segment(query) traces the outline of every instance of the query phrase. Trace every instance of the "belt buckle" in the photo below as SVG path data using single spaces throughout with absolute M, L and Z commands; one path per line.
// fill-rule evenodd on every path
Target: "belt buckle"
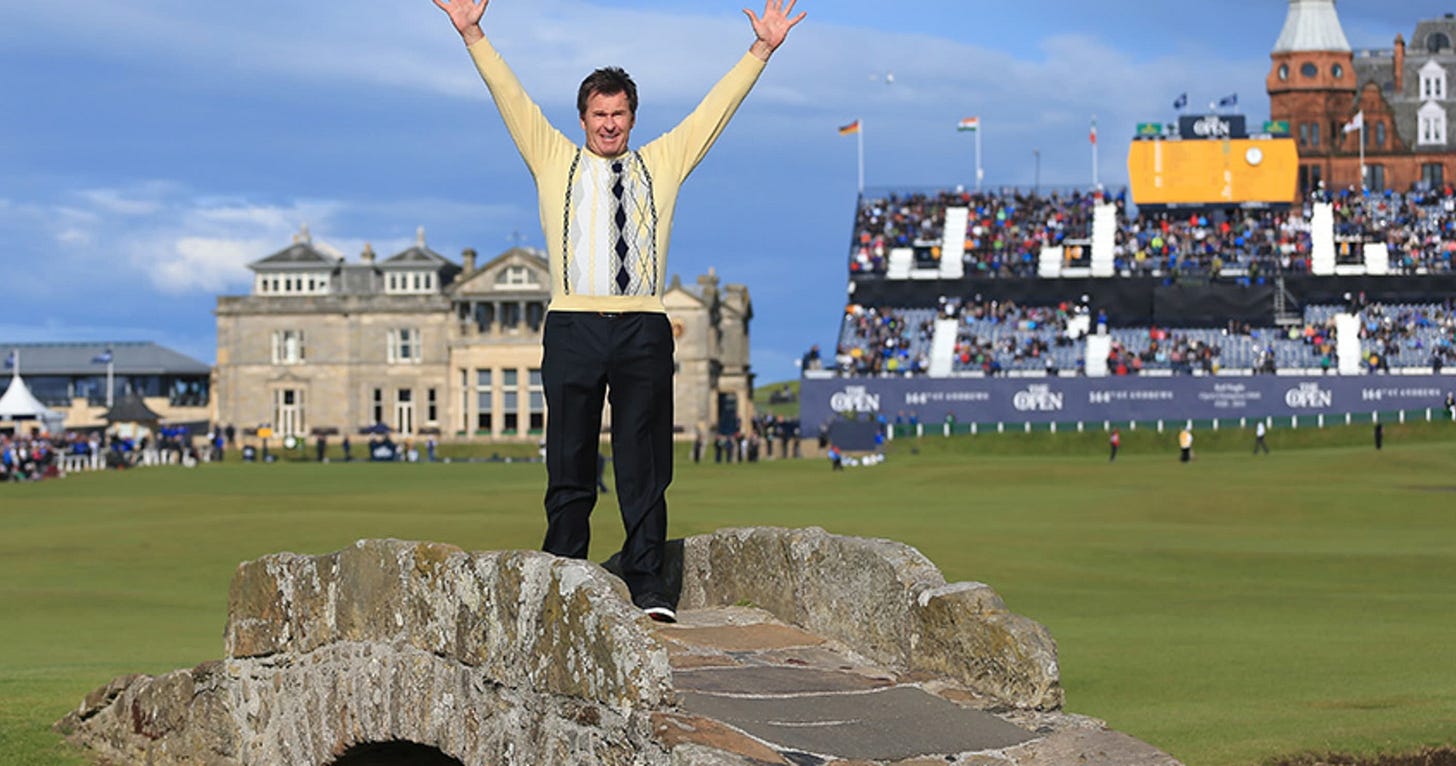
M 597 311 L 598 316 L 605 318 L 612 319 L 620 318 L 625 313 L 618 311 Z

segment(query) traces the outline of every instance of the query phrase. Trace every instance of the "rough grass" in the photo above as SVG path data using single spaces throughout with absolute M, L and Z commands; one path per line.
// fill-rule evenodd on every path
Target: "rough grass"
M 1069 455 L 1033 445 L 1033 454 L 994 454 L 998 442 L 984 437 L 897 442 L 887 463 L 832 474 L 822 460 L 694 466 L 681 458 L 670 498 L 673 537 L 741 525 L 821 526 L 838 533 L 898 539 L 920 548 L 954 580 L 980 580 L 995 586 L 1012 609 L 1047 624 L 1059 645 L 1069 710 L 1098 717 L 1193 764 L 1313 764 L 1309 752 L 1391 756 L 1451 745 L 1456 719 L 1456 443 L 1434 429 L 1420 443 L 1388 431 L 1385 451 L 1372 450 L 1361 428 L 1359 445 L 1293 449 L 1274 431 L 1272 456 L 1252 458 L 1250 441 L 1200 441 L 1199 460 L 1186 466 L 1172 458 L 1171 436 L 1128 444 L 1117 463 L 1108 464 L 1101 435 Z M 535 548 L 542 534 L 542 466 L 519 463 L 226 465 L 71 476 L 61 481 L 0 487 L 0 763 L 76 763 L 48 727 L 91 690 L 119 673 L 164 672 L 221 656 L 227 585 L 237 563 L 273 552 L 323 553 L 369 537 L 440 540 L 471 549 Z M 593 558 L 603 561 L 621 541 L 613 498 L 606 496 L 596 515 Z

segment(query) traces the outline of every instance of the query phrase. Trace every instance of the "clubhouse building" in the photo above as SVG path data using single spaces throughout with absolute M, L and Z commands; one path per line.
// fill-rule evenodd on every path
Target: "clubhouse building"
M 433 435 L 449 439 L 541 439 L 547 416 L 541 377 L 541 333 L 550 296 L 548 265 L 542 252 L 517 246 L 479 265 L 475 251 L 466 249 L 459 264 L 428 248 L 422 229 L 413 247 L 381 259 L 367 245 L 357 261 L 350 261 L 311 237 L 305 228 L 289 246 L 250 265 L 254 276 L 251 294 L 217 299 L 217 357 L 213 385 L 217 422 L 245 430 L 267 425 L 280 437 L 352 433 L 381 424 L 402 437 Z M 676 341 L 674 409 L 675 429 L 683 436 L 729 426 L 751 415 L 752 374 L 749 363 L 749 325 L 753 311 L 746 286 L 721 284 L 712 270 L 688 286 L 674 278 L 664 297 Z

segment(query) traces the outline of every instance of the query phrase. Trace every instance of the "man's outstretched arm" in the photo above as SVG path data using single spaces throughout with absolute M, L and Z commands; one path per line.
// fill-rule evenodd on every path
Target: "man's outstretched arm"
M 786 5 L 782 0 L 766 0 L 764 11 L 761 17 L 757 15 L 750 9 L 744 9 L 744 13 L 749 17 L 756 38 L 749 51 L 761 61 L 767 62 L 775 50 L 783 43 L 791 29 L 806 17 L 806 12 L 800 12 L 797 16 L 790 18 L 797 0 L 789 0 Z
M 433 0 L 436 6 L 444 10 L 467 47 L 515 144 L 534 176 L 553 154 L 573 146 L 569 140 L 552 126 L 483 33 L 480 22 L 491 0 Z
M 483 33 L 480 26 L 480 21 L 490 1 L 489 0 L 445 0 L 432 0 L 435 4 L 449 15 L 451 21 L 468 47 L 483 38 Z
M 650 145 L 674 167 L 679 179 L 685 178 L 702 159 L 728 123 L 764 68 L 772 54 L 782 45 L 791 29 L 806 17 L 806 12 L 791 17 L 796 0 L 765 0 L 765 8 L 761 16 L 748 9 L 744 9 L 752 24 L 755 40 L 739 61 L 708 93 L 690 115 L 671 131 Z

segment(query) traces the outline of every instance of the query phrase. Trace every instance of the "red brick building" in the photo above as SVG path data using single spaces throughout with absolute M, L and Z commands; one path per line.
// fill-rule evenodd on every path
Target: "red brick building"
M 1301 196 L 1323 184 L 1329 190 L 1361 186 L 1361 136 L 1364 143 L 1365 186 L 1373 191 L 1406 190 L 1421 182 L 1438 187 L 1456 177 L 1456 128 L 1456 99 L 1452 93 L 1456 68 L 1456 15 L 1418 22 L 1409 47 L 1398 34 L 1391 49 L 1352 51 L 1339 22 L 1334 0 L 1291 0 L 1283 29 L 1271 53 L 1271 68 L 1266 81 L 1272 120 L 1287 120 L 1300 154 L 1298 182 Z M 1363 130 L 1345 130 L 1363 122 Z

